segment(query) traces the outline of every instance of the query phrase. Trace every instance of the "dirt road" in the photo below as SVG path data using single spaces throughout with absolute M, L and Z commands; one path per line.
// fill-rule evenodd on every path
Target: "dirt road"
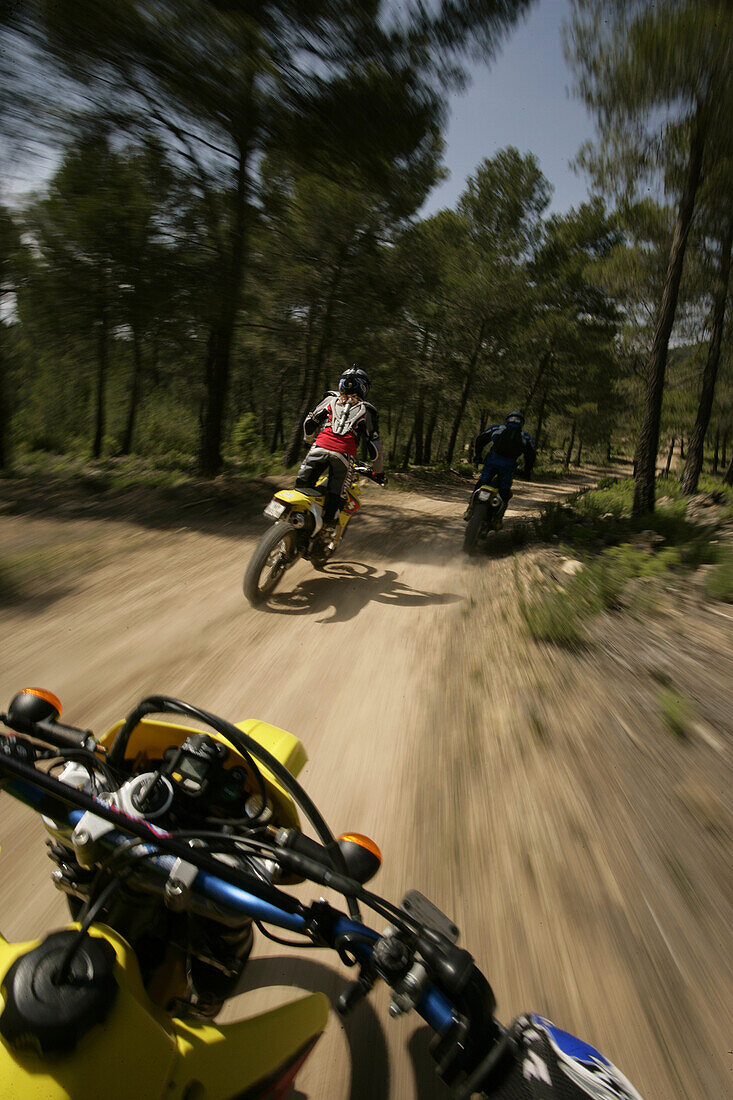
M 242 572 L 265 521 L 178 521 L 84 518 L 74 509 L 4 517 L 1 533 L 17 547 L 45 544 L 71 556 L 89 554 L 84 572 L 0 613 L 0 703 L 22 685 L 39 684 L 61 695 L 68 721 L 105 728 L 151 690 L 176 695 L 231 718 L 259 717 L 297 733 L 308 750 L 305 785 L 335 831 L 358 830 L 378 839 L 385 861 L 375 888 L 397 900 L 408 886 L 422 889 L 457 919 L 467 945 L 494 983 L 503 1019 L 527 1007 L 546 1011 L 600 1045 L 637 1083 L 647 1100 L 722 1098 L 731 1080 L 723 1022 L 731 969 L 715 965 L 732 909 L 722 881 L 713 889 L 712 912 L 689 933 L 683 902 L 669 894 L 662 910 L 648 854 L 643 784 L 632 789 L 583 743 L 581 723 L 590 713 L 595 735 L 627 750 L 637 728 L 632 718 L 628 736 L 602 709 L 610 700 L 590 679 L 573 683 L 565 713 L 562 678 L 572 674 L 553 657 L 518 648 L 512 555 L 466 559 L 460 552 L 464 494 L 454 487 L 419 494 L 371 490 L 338 559 L 324 575 L 299 562 L 265 610 L 251 610 L 241 595 Z M 318 1100 L 447 1096 L 434 1077 L 423 1032 L 412 1020 L 389 1021 L 382 992 L 342 1026 L 336 1019 L 299 1080 L 300 1095 Z M 8 799 L 0 811 L 0 927 L 7 938 L 29 938 L 65 918 L 62 898 L 52 889 L 40 825 Z M 249 987 L 291 985 L 337 992 L 345 971 L 315 951 L 304 958 L 268 943 L 247 970 Z M 575 485 L 520 485 L 512 513 L 531 512 Z M 227 1014 L 245 1014 L 257 992 L 232 1001 Z M 702 846 L 696 866 L 716 876 Z M 571 725 L 562 738 L 552 732 L 563 716 Z M 645 863 L 651 886 L 636 890 Z

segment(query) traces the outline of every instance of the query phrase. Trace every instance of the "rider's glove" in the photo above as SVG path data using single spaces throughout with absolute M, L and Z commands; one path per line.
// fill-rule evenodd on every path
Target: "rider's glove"
M 382 472 L 373 474 L 373 479 L 379 484 L 383 486 L 387 484 L 387 478 L 386 473 Z
M 629 1082 L 603 1055 L 590 1045 L 557 1027 L 541 1016 L 533 1013 L 516 1018 L 509 1032 L 516 1052 L 516 1058 L 508 1072 L 495 1081 L 487 1082 L 485 1095 L 494 1100 L 586 1100 L 590 1097 L 600 1100 L 641 1100 L 640 1095 Z

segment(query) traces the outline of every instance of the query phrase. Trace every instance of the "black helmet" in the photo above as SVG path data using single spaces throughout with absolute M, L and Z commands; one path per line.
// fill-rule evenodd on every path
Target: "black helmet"
M 342 376 L 339 382 L 339 392 L 346 395 L 355 395 L 364 400 L 369 392 L 370 385 L 370 381 L 368 376 L 364 370 L 357 368 L 355 364 L 352 367 L 347 369 Z
M 506 425 L 522 427 L 525 419 L 523 413 L 515 410 L 508 414 L 505 421 Z

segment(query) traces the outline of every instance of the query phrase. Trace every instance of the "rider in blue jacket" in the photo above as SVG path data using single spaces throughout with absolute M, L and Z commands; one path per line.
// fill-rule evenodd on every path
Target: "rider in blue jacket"
M 511 489 L 512 481 L 519 458 L 524 457 L 524 478 L 530 479 L 536 456 L 536 450 L 530 435 L 523 430 L 524 416 L 520 411 L 513 411 L 506 418 L 504 424 L 492 425 L 478 435 L 474 447 L 474 461 L 477 466 L 481 464 L 483 452 L 487 445 L 490 446 L 480 477 L 473 491 L 482 484 L 495 484 L 502 500 L 502 514 L 512 496 Z M 465 521 L 469 519 L 473 510 L 473 495 L 464 516 Z

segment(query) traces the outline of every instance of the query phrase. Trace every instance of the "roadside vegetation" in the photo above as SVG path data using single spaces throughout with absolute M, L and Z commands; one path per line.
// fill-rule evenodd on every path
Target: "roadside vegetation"
M 236 470 L 254 476 L 293 469 L 303 454 L 302 418 L 354 359 L 371 373 L 389 470 L 436 467 L 471 476 L 471 444 L 478 431 L 520 407 L 539 448 L 538 477 L 557 478 L 585 462 L 637 456 L 633 513 L 653 512 L 655 463 L 683 473 L 685 493 L 694 494 L 701 471 L 733 477 L 733 379 L 728 308 L 733 199 L 729 117 L 731 12 L 716 0 L 621 5 L 605 0 L 571 0 L 567 22 L 568 54 L 575 86 L 598 124 L 595 140 L 580 153 L 591 184 L 586 202 L 561 213 L 549 213 L 553 186 L 532 151 L 487 150 L 452 208 L 422 218 L 423 203 L 444 175 L 441 156 L 448 98 L 479 54 L 488 62 L 529 6 L 525 0 L 494 4 L 420 5 L 418 50 L 409 23 L 385 4 L 326 6 L 303 25 L 296 8 L 269 0 L 248 15 L 241 6 L 145 0 L 78 0 L 72 5 L 32 0 L 0 7 L 0 30 L 9 45 L 0 58 L 0 136 L 23 160 L 39 139 L 56 168 L 37 192 L 2 202 L 6 180 L 0 168 L 0 470 L 22 465 L 38 452 L 100 462 L 127 456 L 207 478 Z M 316 75 L 306 59 L 327 40 L 333 45 Z M 125 466 L 105 470 L 106 480 L 129 476 Z
M 731 540 L 733 536 L 733 489 L 710 477 L 702 477 L 698 496 L 686 497 L 677 479 L 660 479 L 659 499 L 654 514 L 633 516 L 634 479 L 603 479 L 596 488 L 570 497 L 567 504 L 550 504 L 535 527 L 540 540 L 554 544 L 563 562 L 551 578 L 538 577 L 528 593 L 517 575 L 520 611 L 529 635 L 536 640 L 577 647 L 586 642 L 586 621 L 604 612 L 624 609 L 646 613 L 654 607 L 656 586 L 672 575 L 688 575 L 703 566 L 711 566 L 704 585 L 710 599 L 733 600 Z

